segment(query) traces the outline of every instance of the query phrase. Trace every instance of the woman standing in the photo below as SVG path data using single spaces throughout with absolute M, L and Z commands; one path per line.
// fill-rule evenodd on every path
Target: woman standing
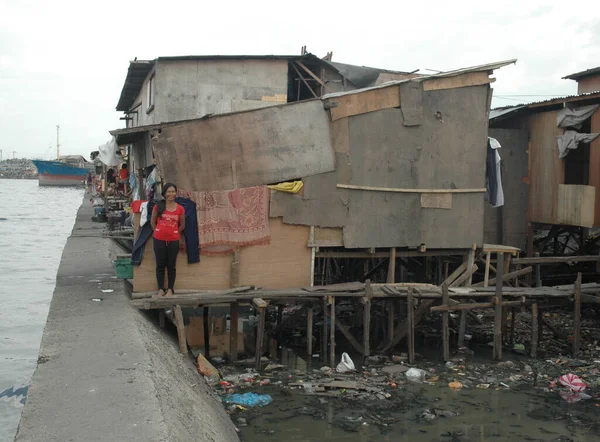
M 171 296 L 174 292 L 174 286 L 176 275 L 176 262 L 179 249 L 180 232 L 184 231 L 185 225 L 185 212 L 183 207 L 175 202 L 177 195 L 177 188 L 173 183 L 168 183 L 164 185 L 162 192 L 163 199 L 153 209 L 151 220 L 151 224 L 154 231 L 153 237 L 154 249 L 156 261 L 156 273 L 158 288 L 158 296 Z M 168 285 L 166 291 L 164 286 L 165 272 L 165 267 L 167 271 Z

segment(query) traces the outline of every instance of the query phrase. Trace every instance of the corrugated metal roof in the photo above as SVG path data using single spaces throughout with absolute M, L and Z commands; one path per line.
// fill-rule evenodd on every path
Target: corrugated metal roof
M 502 117 L 521 109 L 534 109 L 537 111 L 541 111 L 546 108 L 563 104 L 564 103 L 593 100 L 600 100 L 600 92 L 593 92 L 584 94 L 559 97 L 557 97 L 541 101 L 520 104 L 512 106 L 508 106 L 492 109 L 490 112 L 489 120 Z
M 358 87 L 361 88 L 371 86 L 377 79 L 381 73 L 387 73 L 407 75 L 414 74 L 410 72 L 396 71 L 376 68 L 364 66 L 360 66 L 335 62 L 327 62 L 334 67 L 345 77 Z
M 592 75 L 599 74 L 600 74 L 600 67 L 595 67 L 597 68 L 592 68 L 582 71 L 567 75 L 567 76 L 561 78 L 566 79 L 578 80 L 581 78 Z
M 466 73 L 479 72 L 492 72 L 492 71 L 508 65 L 516 63 L 517 59 L 513 59 L 504 61 L 469 67 L 451 71 L 422 76 L 415 78 L 403 80 L 390 81 L 377 86 L 363 88 L 351 91 L 333 93 L 325 95 L 322 98 L 324 99 L 364 92 L 364 91 L 378 89 L 392 86 L 411 81 L 417 81 L 419 82 L 431 79 L 458 76 Z

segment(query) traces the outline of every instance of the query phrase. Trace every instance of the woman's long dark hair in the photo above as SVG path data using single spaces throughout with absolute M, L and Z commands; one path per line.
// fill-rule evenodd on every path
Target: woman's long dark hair
M 161 218 L 162 215 L 166 209 L 166 198 L 165 196 L 167 191 L 170 187 L 174 188 L 177 193 L 177 189 L 178 190 L 176 185 L 172 183 L 167 183 L 163 186 L 161 194 L 163 198 L 157 205 L 157 218 Z

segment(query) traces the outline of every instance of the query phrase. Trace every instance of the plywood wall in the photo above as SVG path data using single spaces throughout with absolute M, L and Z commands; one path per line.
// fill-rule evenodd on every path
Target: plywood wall
M 600 227 L 600 136 L 590 143 L 589 183 L 589 185 L 596 187 L 595 196 L 595 204 L 594 227 Z M 598 110 L 591 116 L 591 133 L 600 133 L 600 110 Z
M 307 245 L 309 237 L 309 227 L 283 224 L 281 218 L 270 218 L 271 244 L 248 247 L 240 251 L 240 285 L 254 285 L 269 289 L 302 287 L 310 284 L 311 260 L 311 252 Z M 180 253 L 177 262 L 177 276 L 175 289 L 221 290 L 230 287 L 230 278 L 232 255 L 215 257 L 202 255 L 200 264 L 188 264 L 186 253 Z M 134 292 L 143 292 L 156 290 L 155 263 L 152 240 L 147 243 L 141 267 L 134 267 Z
M 556 126 L 556 110 L 532 115 L 529 120 L 530 136 L 530 185 L 529 200 L 530 218 L 532 222 L 553 224 L 557 224 L 559 184 L 564 183 L 564 162 L 558 156 L 556 137 L 562 134 L 562 130 Z

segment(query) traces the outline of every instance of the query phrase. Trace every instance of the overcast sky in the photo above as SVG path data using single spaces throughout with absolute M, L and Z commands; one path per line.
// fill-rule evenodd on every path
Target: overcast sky
M 89 152 L 110 139 L 109 130 L 124 126 L 115 109 L 130 60 L 178 55 L 235 54 L 299 54 L 302 45 L 319 57 L 333 50 L 333 61 L 407 71 L 422 69 L 448 70 L 514 58 L 518 59 L 517 64 L 496 71 L 494 107 L 576 93 L 576 82 L 560 78 L 570 73 L 600 65 L 600 18 L 590 2 L 588 13 L 566 1 L 506 0 L 501 2 L 455 1 L 404 2 L 400 1 L 352 2 L 229 1 L 107 1 L 93 3 L 82 1 L 0 0 L 0 146 L 4 157 L 18 156 L 51 158 L 55 155 L 57 123 L 61 128 L 61 153 L 89 156 Z

